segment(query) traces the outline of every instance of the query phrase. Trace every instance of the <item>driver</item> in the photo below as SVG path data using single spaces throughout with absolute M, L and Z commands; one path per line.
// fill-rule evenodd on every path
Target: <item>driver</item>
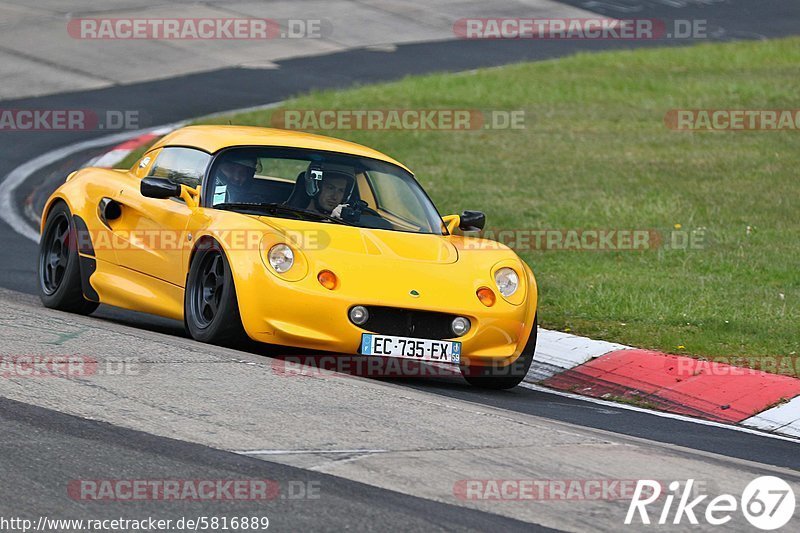
M 217 181 L 226 185 L 226 201 L 239 203 L 249 201 L 249 192 L 254 182 L 254 177 L 257 166 L 257 161 L 255 157 L 243 155 L 234 155 L 220 164 L 217 170 Z
M 334 172 L 325 172 L 321 181 L 319 193 L 312 198 L 305 210 L 326 214 L 331 214 L 338 207 L 344 204 L 350 188 L 350 181 L 347 175 Z
M 306 197 L 309 203 L 300 206 L 305 210 L 341 218 L 341 210 L 349 203 L 355 187 L 355 177 L 352 168 L 328 164 L 321 164 L 312 162 L 305 173 L 304 179 Z

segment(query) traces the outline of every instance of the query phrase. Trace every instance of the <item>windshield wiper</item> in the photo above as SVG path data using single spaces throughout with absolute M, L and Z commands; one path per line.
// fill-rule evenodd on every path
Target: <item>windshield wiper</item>
M 310 218 L 313 220 L 324 220 L 346 225 L 351 225 L 341 219 L 330 216 L 326 214 L 310 211 L 295 207 L 277 203 L 249 203 L 227 202 L 214 205 L 214 208 L 219 209 L 244 212 L 249 212 L 249 214 L 262 214 L 265 212 L 272 215 L 279 214 L 293 214 Z

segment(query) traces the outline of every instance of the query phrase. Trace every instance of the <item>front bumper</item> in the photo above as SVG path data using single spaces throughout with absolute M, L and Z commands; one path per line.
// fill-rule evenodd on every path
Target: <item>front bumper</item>
M 447 337 L 462 342 L 462 361 L 467 364 L 478 365 L 486 364 L 501 365 L 512 363 L 519 356 L 529 337 L 536 307 L 536 288 L 531 274 L 526 297 L 521 305 L 513 305 L 498 296 L 496 304 L 490 308 L 481 304 L 475 295 L 476 287 L 455 283 L 450 279 L 438 277 L 433 268 L 425 278 L 417 279 L 413 284 L 419 296 L 412 296 L 405 283 L 373 283 L 351 270 L 335 290 L 324 289 L 312 275 L 298 281 L 281 280 L 265 270 L 251 268 L 251 276 L 236 276 L 235 280 L 243 324 L 248 335 L 255 341 L 312 350 L 350 354 L 358 354 L 363 333 L 382 333 L 356 326 L 349 319 L 349 309 L 355 305 L 388 307 L 403 310 L 427 311 L 467 317 L 471 323 L 471 329 L 461 337 Z M 412 332 L 403 336 L 425 338 Z

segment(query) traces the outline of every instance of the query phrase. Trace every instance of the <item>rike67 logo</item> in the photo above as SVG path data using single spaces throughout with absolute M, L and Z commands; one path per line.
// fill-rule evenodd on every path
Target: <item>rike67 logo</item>
M 758 529 L 767 531 L 779 529 L 788 523 L 794 515 L 796 502 L 794 493 L 791 487 L 786 481 L 774 476 L 762 476 L 750 482 L 742 493 L 740 498 L 730 494 L 723 494 L 715 497 L 706 503 L 704 512 L 700 512 L 701 504 L 710 497 L 706 494 L 693 493 L 694 479 L 687 480 L 681 489 L 681 482 L 673 481 L 668 485 L 668 492 L 662 496 L 662 486 L 657 480 L 638 480 L 624 523 L 630 525 L 639 522 L 645 525 L 686 524 L 699 525 L 698 515 L 708 524 L 717 526 L 726 524 L 732 520 L 734 514 L 740 511 L 751 525 Z M 651 523 L 650 511 L 656 511 Z

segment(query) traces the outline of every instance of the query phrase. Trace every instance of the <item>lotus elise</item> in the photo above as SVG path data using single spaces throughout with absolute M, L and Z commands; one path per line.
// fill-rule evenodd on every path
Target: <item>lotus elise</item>
M 459 366 L 463 375 L 472 385 L 497 389 L 514 387 L 526 376 L 533 358 L 537 334 L 537 287 L 532 271 L 509 247 L 467 234 L 483 229 L 486 216 L 477 210 L 442 217 L 411 171 L 387 155 L 351 142 L 299 132 L 238 126 L 191 126 L 174 131 L 153 145 L 130 169 L 86 168 L 71 174 L 47 201 L 42 217 L 38 273 L 40 296 L 46 307 L 89 315 L 100 303 L 183 321 L 190 336 L 199 341 L 227 345 L 247 338 L 264 343 L 339 354 L 403 358 Z

